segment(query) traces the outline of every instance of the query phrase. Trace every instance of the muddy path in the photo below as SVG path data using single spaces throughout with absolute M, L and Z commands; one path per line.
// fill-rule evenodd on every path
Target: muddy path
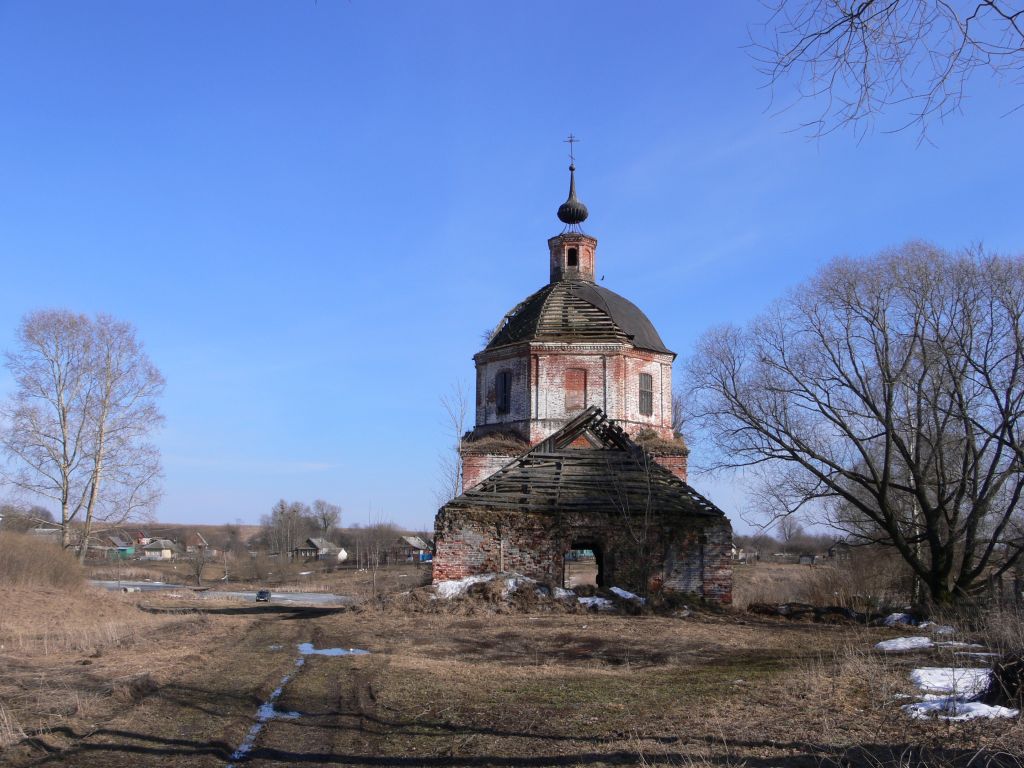
M 354 675 L 349 667 L 358 666 L 358 658 L 301 654 L 300 645 L 319 642 L 323 633 L 317 624 L 324 614 L 316 610 L 262 614 L 235 636 L 224 639 L 219 645 L 202 649 L 202 662 L 157 687 L 143 686 L 130 694 L 133 699 L 105 721 L 81 728 L 55 728 L 33 740 L 16 764 L 95 767 L 128 766 L 225 766 L 233 764 L 257 765 L 276 752 L 293 754 L 297 743 L 307 755 L 330 754 L 336 733 L 345 732 L 345 720 L 365 706 L 366 697 L 360 694 L 365 676 Z M 284 677 L 290 678 L 272 706 L 295 717 L 267 717 L 251 749 L 244 754 L 237 753 Z
M 189 667 L 154 688 L 140 687 L 134 702 L 75 732 L 52 731 L 37 738 L 30 755 L 3 765 L 102 766 L 374 766 L 523 766 L 742 765 L 752 768 L 785 765 L 797 768 L 979 765 L 1020 767 L 1024 762 L 1024 720 L 954 725 L 906 719 L 899 710 L 906 683 L 905 662 L 865 652 L 889 630 L 794 624 L 712 615 L 681 622 L 670 618 L 593 615 L 451 615 L 357 609 L 327 614 L 317 611 L 210 616 L 210 622 L 231 622 Z

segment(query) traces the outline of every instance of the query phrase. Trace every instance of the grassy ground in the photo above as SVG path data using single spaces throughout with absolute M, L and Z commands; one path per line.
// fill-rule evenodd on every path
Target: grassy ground
M 950 662 L 950 651 L 910 657 L 880 657 L 869 650 L 896 630 L 762 620 L 740 612 L 700 611 L 686 618 L 575 613 L 491 613 L 485 604 L 427 612 L 372 607 L 330 611 L 84 591 L 79 598 L 7 589 L 0 628 L 0 704 L 23 737 L 0 754 L 4 766 L 224 766 L 255 722 L 256 711 L 289 674 L 275 708 L 300 716 L 267 721 L 244 765 L 443 766 L 869 766 L 1022 765 L 1024 722 L 980 721 L 958 724 L 911 721 L 898 709 L 911 689 L 905 672 L 913 664 Z M 298 643 L 370 650 L 363 656 L 309 656 L 297 667 Z M 415 575 L 401 570 L 378 576 L 378 584 L 400 589 Z M 57 626 L 94 627 L 90 631 L 54 633 Z M 157 613 L 138 610 L 146 608 L 205 612 Z

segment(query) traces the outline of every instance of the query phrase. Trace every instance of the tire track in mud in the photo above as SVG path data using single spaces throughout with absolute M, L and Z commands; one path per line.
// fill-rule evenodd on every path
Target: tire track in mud
M 366 670 L 359 661 L 370 654 L 366 650 L 331 646 L 316 626 L 306 625 L 306 634 L 312 641 L 291 646 L 296 652 L 295 665 L 257 710 L 256 719 L 241 745 L 234 752 L 226 768 L 236 768 L 330 761 L 336 754 L 371 754 L 379 735 L 375 712 L 375 696 Z
M 192 666 L 158 671 L 159 686 L 153 692 L 128 706 L 109 707 L 95 715 L 89 726 L 56 729 L 39 739 L 33 755 L 8 765 L 65 765 L 77 768 L 113 768 L 117 766 L 176 768 L 223 767 L 253 722 L 253 715 L 261 701 L 265 700 L 294 662 L 298 643 L 308 638 L 312 628 L 309 620 L 289 620 L 276 616 L 256 619 L 204 647 Z

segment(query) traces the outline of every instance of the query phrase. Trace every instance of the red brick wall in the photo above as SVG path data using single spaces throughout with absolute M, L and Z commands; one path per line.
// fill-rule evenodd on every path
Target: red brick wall
M 501 570 L 522 574 L 554 586 L 562 586 L 564 555 L 575 542 L 598 542 L 603 553 L 607 586 L 618 586 L 635 591 L 643 591 L 643 585 L 637 583 L 636 545 L 620 518 L 572 513 L 553 515 L 534 513 L 499 513 L 482 509 L 458 509 L 444 507 L 435 520 L 436 548 L 433 565 L 434 582 Z M 648 577 L 659 579 L 665 591 L 692 594 L 724 605 L 732 602 L 731 527 L 726 519 L 664 518 L 654 513 L 647 527 L 649 560 Z
M 684 482 L 687 482 L 687 471 L 688 457 L 685 453 L 675 455 L 655 455 L 654 458 L 657 463 L 667 469 L 678 478 Z

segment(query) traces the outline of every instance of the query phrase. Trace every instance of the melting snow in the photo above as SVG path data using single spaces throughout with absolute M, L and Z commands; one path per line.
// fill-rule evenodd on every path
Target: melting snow
M 593 597 L 578 597 L 579 603 L 589 608 L 595 608 L 598 610 L 614 610 L 614 603 L 609 599 L 595 596 Z
M 302 716 L 300 712 L 276 710 L 275 703 L 280 697 L 286 685 L 297 672 L 291 672 L 283 677 L 278 686 L 259 707 L 256 714 L 256 721 L 250 728 L 241 744 L 231 755 L 227 768 L 235 768 L 235 763 L 244 759 L 253 748 L 257 738 L 267 722 L 273 719 L 296 719 Z M 306 655 L 318 655 L 335 656 L 368 654 L 367 650 L 334 648 L 322 649 L 315 649 L 312 643 L 303 643 L 298 645 L 300 656 L 294 661 L 296 670 L 304 666 Z M 279 650 L 282 646 L 276 644 L 268 646 L 270 650 Z
M 464 595 L 469 587 L 475 584 L 489 581 L 499 576 L 499 574 L 493 573 L 470 576 L 461 579 L 444 581 L 435 585 L 435 592 L 438 597 L 446 599 L 450 599 Z
M 927 693 L 954 694 L 969 698 L 980 695 L 988 685 L 991 670 L 980 668 L 927 667 L 912 670 L 910 674 L 911 679 L 918 688 Z
M 961 721 L 979 718 L 1006 718 L 1015 717 L 1019 714 L 1018 710 L 1004 707 L 987 705 L 981 702 L 967 701 L 961 696 L 927 698 L 925 701 L 904 705 L 901 708 L 912 717 L 918 719 L 924 719 L 935 717 L 945 720 L 956 721 Z
M 645 599 L 633 593 L 617 587 L 611 587 L 610 591 L 622 598 L 628 600 L 636 601 L 643 605 L 646 601 Z
M 1017 717 L 1020 711 L 1000 706 L 994 706 L 970 700 L 979 696 L 987 687 L 991 673 L 989 669 L 973 668 L 936 667 L 914 669 L 910 675 L 912 680 L 925 694 L 922 701 L 901 706 L 902 710 L 915 719 L 936 718 L 951 721 L 961 721 L 979 718 Z
M 887 652 L 901 652 L 927 649 L 933 647 L 934 643 L 930 638 L 924 637 L 917 636 L 913 637 L 902 637 L 881 641 L 874 646 L 876 650 Z
M 352 648 L 347 649 L 341 648 L 331 648 L 315 649 L 313 643 L 302 643 L 298 645 L 299 652 L 304 655 L 342 656 L 345 655 L 366 655 L 370 651 Z
M 955 633 L 955 628 L 949 625 L 939 625 L 929 629 L 930 632 L 937 635 L 951 635 Z
M 283 677 L 278 687 L 273 691 L 265 702 L 258 708 L 256 716 L 257 720 L 255 724 L 251 726 L 245 738 L 241 744 L 231 755 L 227 768 L 233 768 L 236 761 L 242 760 L 254 748 L 256 739 L 268 721 L 275 718 L 294 719 L 300 717 L 300 713 L 294 712 L 278 712 L 274 706 L 274 702 L 280 697 L 285 685 L 291 680 L 292 672 Z
M 899 625 L 914 625 L 915 622 L 913 616 L 907 613 L 893 613 L 886 617 L 883 622 L 885 626 L 893 627 Z

